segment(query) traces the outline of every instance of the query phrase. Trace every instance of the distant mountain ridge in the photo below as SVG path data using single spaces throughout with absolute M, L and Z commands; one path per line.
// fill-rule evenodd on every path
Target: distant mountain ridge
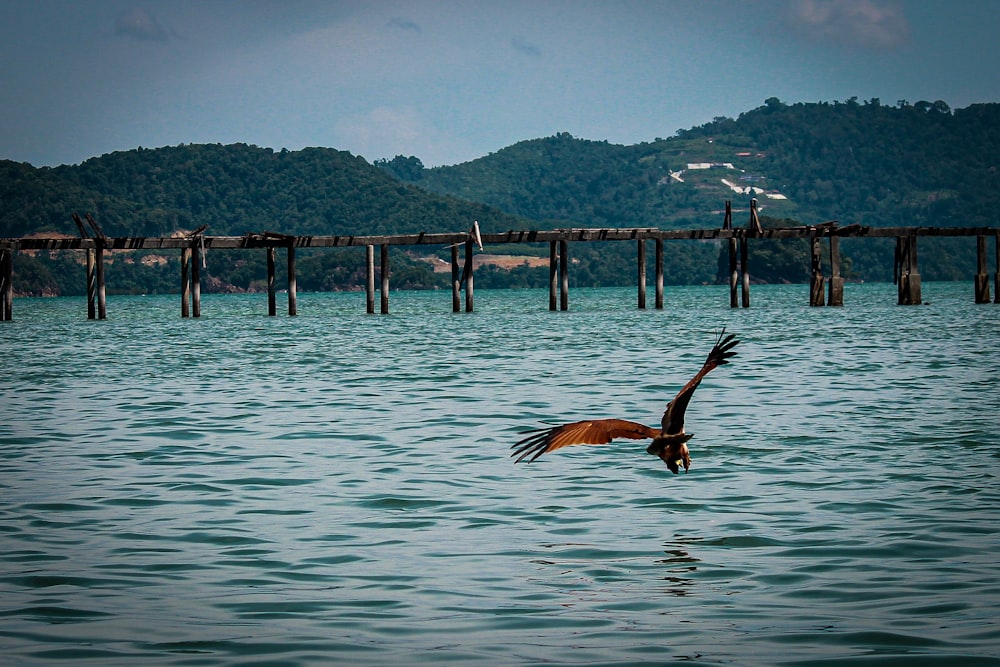
M 725 200 L 733 200 L 739 226 L 753 196 L 768 224 L 812 224 L 830 220 L 868 225 L 998 226 L 1000 206 L 1000 104 L 978 104 L 954 111 L 941 101 L 882 105 L 878 100 L 787 104 L 773 98 L 734 119 L 721 117 L 668 138 L 627 146 L 571 137 L 568 133 L 523 141 L 470 162 L 426 170 L 416 156 L 368 161 L 330 147 L 280 151 L 243 144 L 199 144 L 115 152 L 72 165 L 48 169 L 0 159 L 0 237 L 15 237 L 40 232 L 75 233 L 69 214 L 91 212 L 111 236 L 157 236 L 207 225 L 210 235 L 269 230 L 292 234 L 384 234 L 465 230 L 476 219 L 484 231 L 572 226 L 686 228 L 719 226 Z M 626 244 L 579 244 L 572 280 L 584 285 L 620 284 L 633 278 Z M 353 289 L 363 274 L 353 255 L 326 254 L 302 259 L 301 289 Z M 667 253 L 667 280 L 673 284 L 715 281 L 714 247 L 690 243 L 683 253 Z M 891 278 L 891 247 L 867 241 L 843 246 L 849 276 L 870 280 Z M 942 240 L 921 266 L 927 280 L 963 278 L 969 273 L 969 244 Z M 40 286 L 31 293 L 65 293 L 78 289 L 71 265 L 50 265 L 41 257 L 18 262 L 22 284 L 33 279 Z M 171 291 L 175 279 L 159 261 L 119 262 L 119 288 L 134 291 Z M 259 278 L 258 258 L 234 258 L 212 266 L 221 289 L 253 289 Z M 393 269 L 404 277 L 396 286 L 443 286 L 430 269 L 402 257 Z M 516 270 L 485 275 L 482 286 L 545 284 L 544 270 Z M 771 280 L 799 280 L 805 273 L 800 248 L 780 259 L 789 268 L 769 275 L 764 265 L 753 274 Z M 778 262 L 775 247 L 759 254 Z

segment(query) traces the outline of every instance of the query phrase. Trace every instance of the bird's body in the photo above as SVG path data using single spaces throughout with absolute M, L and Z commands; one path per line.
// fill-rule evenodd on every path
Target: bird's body
M 691 397 L 705 375 L 718 366 L 729 363 L 728 359 L 737 353 L 731 350 L 739 343 L 734 334 L 726 336 L 724 327 L 702 367 L 667 406 L 659 429 L 623 419 L 608 419 L 586 420 L 538 430 L 513 445 L 516 462 L 533 461 L 543 454 L 567 446 L 579 444 L 607 444 L 618 438 L 637 439 L 652 439 L 652 443 L 647 447 L 647 452 L 662 459 L 673 473 L 678 473 L 680 464 L 687 471 L 690 466 L 690 456 L 686 443 L 694 435 L 684 432 L 684 414 Z

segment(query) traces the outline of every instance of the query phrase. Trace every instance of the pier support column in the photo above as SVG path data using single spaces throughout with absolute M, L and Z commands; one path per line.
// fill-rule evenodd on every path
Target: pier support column
M 829 291 L 828 306 L 843 306 L 843 298 L 844 280 L 840 272 L 839 236 L 830 236 L 830 250 L 831 276 L 829 286 Z
M 195 246 L 192 250 L 191 277 L 192 304 L 192 314 L 194 318 L 200 318 L 201 312 L 201 277 L 200 273 L 203 256 L 199 247 Z
M 457 245 L 452 245 L 450 249 L 451 251 L 451 273 L 452 295 L 452 309 L 454 313 L 461 312 L 461 285 L 460 272 L 458 260 L 458 249 Z
M 366 312 L 373 315 L 375 311 L 375 300 L 374 296 L 375 290 L 374 250 L 374 245 L 366 245 L 366 265 L 367 269 L 366 278 Z
M 97 290 L 97 318 L 101 320 L 106 319 L 106 291 L 105 278 L 104 255 L 104 246 L 99 242 L 95 251 L 95 262 Z
M 471 237 L 466 241 L 465 248 L 465 282 L 466 286 L 465 301 L 465 311 L 469 313 L 474 311 L 474 267 L 473 262 L 474 242 Z
M 739 304 L 738 292 L 739 278 L 738 266 L 737 239 L 731 237 L 728 241 L 729 251 L 730 293 L 730 304 L 731 308 L 738 308 Z
M 297 316 L 297 288 L 295 246 L 290 245 L 287 249 L 288 312 L 289 316 Z
M 389 244 L 381 244 L 380 251 L 381 277 L 380 302 L 380 314 L 389 314 L 389 285 L 390 271 L 389 254 L 390 248 Z
M 12 321 L 13 294 L 13 251 L 8 249 L 4 249 L 0 251 L 0 321 Z
M 977 271 L 975 275 L 974 285 L 975 291 L 975 303 L 980 304 L 990 303 L 990 288 L 987 262 L 986 237 L 980 234 L 977 238 Z
M 661 311 L 664 307 L 664 272 L 663 267 L 664 251 L 663 240 L 658 238 L 655 242 L 656 281 L 655 308 Z
M 558 271 L 558 254 L 556 241 L 550 241 L 549 276 L 549 311 L 557 311 Z
M 188 318 L 190 315 L 189 303 L 190 297 L 190 282 L 189 277 L 192 254 L 192 248 L 182 248 L 181 253 L 181 318 Z
M 276 279 L 275 275 L 276 253 L 274 247 L 268 247 L 266 250 L 267 274 L 268 316 L 276 316 Z
M 742 281 L 742 308 L 750 308 L 750 275 L 748 269 L 748 255 L 749 257 L 748 240 L 745 236 L 740 239 L 740 249 Z
M 995 235 L 995 265 L 996 271 L 994 274 L 994 304 L 1000 304 L 1000 234 Z
M 641 238 L 637 240 L 637 275 L 638 297 L 638 309 L 642 310 L 646 308 L 646 263 L 645 240 Z
M 86 276 L 87 298 L 87 315 L 88 319 L 96 319 L 96 295 L 97 289 L 95 265 L 95 250 L 91 248 L 86 248 Z
M 560 310 L 564 311 L 568 310 L 569 301 L 568 292 L 569 288 L 568 279 L 568 243 L 564 240 L 559 241 L 560 247 Z
M 822 273 L 821 248 L 821 237 L 814 235 L 810 237 L 811 253 L 811 272 L 810 295 L 810 306 L 825 306 L 824 292 L 825 280 Z
M 917 253 L 917 237 L 913 235 L 902 237 L 897 237 L 897 264 L 899 268 L 898 289 L 898 305 L 918 305 L 922 303 L 921 288 L 921 279 L 918 268 Z

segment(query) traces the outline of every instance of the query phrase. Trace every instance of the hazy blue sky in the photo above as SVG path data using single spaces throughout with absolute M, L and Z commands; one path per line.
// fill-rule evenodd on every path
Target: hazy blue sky
M 243 142 L 276 148 L 335 147 L 372 159 L 414 154 L 429 166 L 469 161 L 519 141 L 565 132 L 583 138 L 629 144 L 665 137 L 718 116 L 735 117 L 775 96 L 787 103 L 879 98 L 883 104 L 943 100 L 956 109 L 977 102 L 1000 102 L 1000 0 L 692 0 L 591 2 L 586 0 L 403 1 L 233 0 L 0 0 L 0 157 L 42 166 L 77 162 L 112 151 L 186 143 Z

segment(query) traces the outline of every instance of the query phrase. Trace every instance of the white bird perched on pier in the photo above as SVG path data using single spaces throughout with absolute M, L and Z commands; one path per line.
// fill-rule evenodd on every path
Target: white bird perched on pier
M 738 354 L 732 350 L 739 342 L 732 333 L 726 336 L 724 327 L 702 367 L 667 405 L 659 429 L 623 419 L 605 419 L 580 421 L 550 428 L 538 429 L 512 446 L 513 456 L 517 456 L 515 463 L 525 460 L 532 462 L 545 453 L 567 446 L 582 444 L 607 444 L 617 438 L 640 439 L 652 438 L 653 442 L 647 448 L 647 453 L 660 457 L 674 474 L 678 473 L 680 464 L 688 471 L 691 460 L 686 442 L 694 436 L 684 431 L 684 415 L 691 397 L 705 375 L 715 368 L 729 363 L 728 359 Z

